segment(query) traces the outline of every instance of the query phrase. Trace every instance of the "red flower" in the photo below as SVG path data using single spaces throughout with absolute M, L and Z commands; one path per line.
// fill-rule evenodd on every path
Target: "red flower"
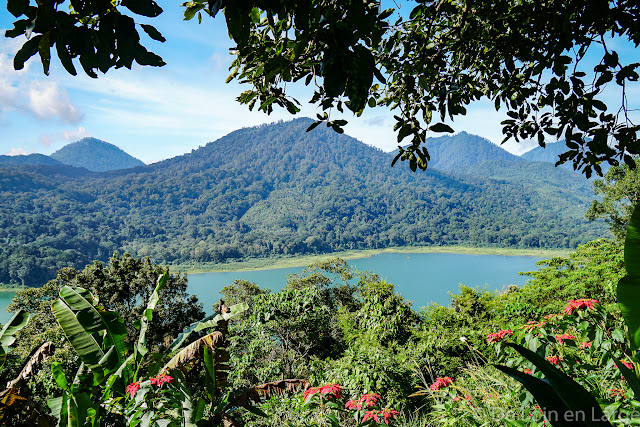
M 133 397 L 140 388 L 140 382 L 136 382 L 129 384 L 126 388 L 126 392 L 129 393 L 130 397 L 133 398 Z
M 152 385 L 154 385 L 160 386 L 164 383 L 171 383 L 173 382 L 173 378 L 171 376 L 167 375 L 160 375 L 149 379 Z
M 546 357 L 546 360 L 550 362 L 552 365 L 557 366 L 562 359 L 562 357 L 558 356 L 548 356 L 550 357 Z
M 306 402 L 308 399 L 319 391 L 319 388 L 317 387 L 312 387 L 304 391 L 303 396 L 304 401 Z
M 623 389 L 613 388 L 609 390 L 610 396 L 615 398 L 616 397 L 620 397 L 624 398 L 625 396 L 625 392 Z
M 573 314 L 574 311 L 580 309 L 595 309 L 594 305 L 600 303 L 596 300 L 592 299 L 580 299 L 576 300 L 569 300 L 563 311 L 564 314 Z
M 361 410 L 362 408 L 362 404 L 360 400 L 349 400 L 345 405 L 346 408 L 352 410 Z
M 375 393 L 369 393 L 367 394 L 362 394 L 360 400 L 366 407 L 374 406 L 377 404 L 381 397 L 381 396 Z
M 330 383 L 322 386 L 319 389 L 320 394 L 324 396 L 326 395 L 327 398 L 333 397 L 337 399 L 340 399 L 342 390 L 341 391 L 341 386 L 338 384 L 334 384 Z
M 380 421 L 378 417 L 378 411 L 374 410 L 369 410 L 371 411 L 366 411 L 365 415 L 363 418 L 363 423 L 370 419 L 372 419 L 377 423 L 381 422 Z
M 513 335 L 513 331 L 509 329 L 510 330 L 501 330 L 495 333 L 492 333 L 487 336 L 487 342 L 500 342 L 505 336 L 509 336 Z
M 471 401 L 471 396 L 468 394 L 467 393 L 464 397 L 465 400 L 470 401 Z M 454 397 L 453 401 L 459 401 L 462 399 L 458 396 Z
M 386 408 L 381 411 L 381 415 L 383 416 L 384 420 L 383 420 L 385 424 L 389 424 L 389 419 L 393 419 L 395 416 L 399 414 L 399 412 L 395 410 L 387 409 Z
M 523 372 L 526 374 L 531 375 L 532 373 L 532 371 L 528 368 L 524 368 Z
M 447 387 L 452 383 L 455 381 L 450 377 L 438 377 L 436 380 L 430 387 L 431 390 L 439 390 L 442 388 Z
M 559 335 L 555 335 L 555 337 L 557 341 L 559 344 L 563 344 L 563 340 L 574 340 L 574 342 L 577 338 L 575 336 L 568 334 L 563 334 Z
M 593 342 L 592 341 L 590 342 L 583 342 L 580 346 L 581 349 L 588 349 L 592 347 Z
M 633 363 L 622 360 L 619 361 L 627 368 L 630 369 L 634 369 L 634 367 Z

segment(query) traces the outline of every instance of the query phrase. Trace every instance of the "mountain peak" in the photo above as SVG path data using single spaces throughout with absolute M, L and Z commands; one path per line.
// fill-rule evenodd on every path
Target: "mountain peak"
M 65 146 L 51 155 L 52 158 L 62 163 L 77 167 L 82 167 L 95 172 L 100 172 L 112 170 L 125 169 L 145 165 L 142 161 L 128 154 L 116 146 L 107 142 L 95 138 L 87 137 L 69 144 Z
M 429 165 L 430 168 L 456 172 L 461 172 L 461 168 L 488 161 L 516 161 L 520 160 L 518 157 L 508 152 L 485 138 L 462 131 L 454 135 L 448 135 L 426 139 L 425 143 L 431 158 Z

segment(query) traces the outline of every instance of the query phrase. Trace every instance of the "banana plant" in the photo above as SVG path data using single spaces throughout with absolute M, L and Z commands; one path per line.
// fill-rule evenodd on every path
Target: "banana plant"
M 148 351 L 146 347 L 146 333 L 152 318 L 153 311 L 159 300 L 159 292 L 165 287 L 168 280 L 168 273 L 159 277 L 157 285 L 149 300 L 140 322 L 140 330 L 138 340 L 132 345 L 126 342 L 127 331 L 123 319 L 115 312 L 106 310 L 88 290 L 79 287 L 63 286 L 60 291 L 60 298 L 52 304 L 52 310 L 65 335 L 76 352 L 82 363 L 73 381 L 68 381 L 60 365 L 52 366 L 54 379 L 63 392 L 62 396 L 49 400 L 48 404 L 61 426 L 75 427 L 93 425 L 99 425 L 103 404 L 116 405 L 124 397 L 127 384 L 135 381 L 143 358 Z
M 537 378 L 507 366 L 496 366 L 496 368 L 518 381 L 531 393 L 545 412 L 545 416 L 551 425 L 555 427 L 574 426 L 578 425 L 603 427 L 612 425 L 597 401 L 585 388 L 563 373 L 537 353 L 516 344 L 507 344 L 535 365 L 544 374 L 545 379 Z M 640 380 L 638 376 L 640 370 L 640 205 L 636 205 L 627 230 L 624 251 L 624 261 L 627 274 L 617 284 L 617 300 L 628 330 L 628 338 L 634 361 L 634 370 L 628 368 L 615 358 L 609 355 L 624 376 L 633 392 L 636 400 L 640 398 Z M 556 416 L 546 416 L 552 413 Z
M 10 321 L 1 328 L 0 333 L 0 368 L 4 365 L 11 346 L 16 341 L 16 333 L 26 326 L 29 318 L 29 313 L 21 309 L 13 315 Z

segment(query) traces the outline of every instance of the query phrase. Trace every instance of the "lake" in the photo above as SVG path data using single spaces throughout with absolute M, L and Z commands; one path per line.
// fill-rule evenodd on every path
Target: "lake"
M 396 286 L 396 290 L 404 297 L 412 302 L 415 310 L 432 302 L 447 306 L 450 301 L 449 293 L 458 291 L 460 284 L 473 287 L 484 286 L 491 290 L 503 290 L 510 284 L 524 285 L 529 277 L 517 275 L 520 272 L 537 270 L 536 262 L 543 258 L 526 256 L 480 255 L 437 253 L 386 253 L 348 261 L 349 265 L 360 271 L 372 271 Z M 218 301 L 220 289 L 238 279 L 248 280 L 262 287 L 276 291 L 285 287 L 288 274 L 301 273 L 304 267 L 297 267 L 255 271 L 189 274 L 189 292 L 197 295 L 209 314 L 212 304 Z
M 450 301 L 449 292 L 457 292 L 460 284 L 473 287 L 478 286 L 485 286 L 490 290 L 503 290 L 510 284 L 525 285 L 528 276 L 518 276 L 519 272 L 535 270 L 537 261 L 542 258 L 526 256 L 480 255 L 436 253 L 385 253 L 364 258 L 347 261 L 350 265 L 360 271 L 371 271 L 377 273 L 382 278 L 395 285 L 397 290 L 402 296 L 411 301 L 416 309 L 433 302 L 443 305 L 448 305 Z M 254 282 L 261 287 L 277 291 L 284 287 L 288 274 L 301 273 L 304 267 L 237 272 L 223 272 L 192 274 L 188 275 L 189 284 L 188 293 L 197 295 L 208 314 L 211 312 L 213 303 L 217 302 L 220 297 L 219 291 L 225 286 L 238 279 Z M 12 315 L 5 311 L 15 292 L 0 292 L 0 323 L 6 323 Z

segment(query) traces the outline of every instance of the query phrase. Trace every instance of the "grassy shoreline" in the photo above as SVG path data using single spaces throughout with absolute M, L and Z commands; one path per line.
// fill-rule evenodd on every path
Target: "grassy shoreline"
M 356 250 L 337 252 L 315 255 L 293 256 L 282 256 L 266 258 L 259 258 L 243 261 L 234 261 L 226 263 L 212 264 L 181 264 L 169 265 L 172 272 L 180 271 L 184 273 L 196 274 L 215 272 L 249 271 L 296 267 L 303 267 L 316 262 L 338 257 L 348 260 L 365 258 L 384 253 L 449 253 L 475 255 L 531 256 L 546 258 L 566 256 L 572 251 L 568 249 L 525 249 L 503 248 L 456 246 L 418 246 L 416 247 L 396 247 L 380 249 Z

